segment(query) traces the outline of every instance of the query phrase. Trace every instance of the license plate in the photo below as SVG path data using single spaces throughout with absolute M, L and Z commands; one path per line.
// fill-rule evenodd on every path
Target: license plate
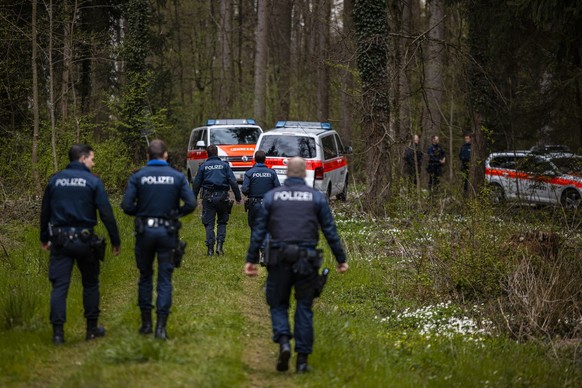
M 274 169 L 277 174 L 280 175 L 286 175 L 286 169 Z

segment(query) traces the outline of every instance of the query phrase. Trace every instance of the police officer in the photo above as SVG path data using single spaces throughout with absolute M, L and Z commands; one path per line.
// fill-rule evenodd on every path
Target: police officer
M 264 194 L 275 187 L 279 187 L 280 183 L 276 172 L 265 165 L 266 156 L 264 151 L 257 151 L 255 154 L 255 165 L 244 174 L 243 184 L 241 188 L 242 193 L 248 197 L 248 225 L 252 228 L 258 211 L 262 204 Z
M 50 320 L 53 326 L 53 344 L 64 344 L 64 324 L 66 320 L 66 302 L 73 266 L 76 261 L 82 278 L 84 315 L 86 319 L 86 339 L 90 340 L 105 335 L 105 329 L 97 324 L 99 316 L 99 282 L 100 262 L 104 241 L 97 238 L 93 233 L 93 229 L 97 222 L 97 209 L 109 235 L 115 256 L 120 253 L 120 239 L 117 226 L 109 200 L 102 181 L 91 173 L 94 163 L 94 151 L 90 146 L 83 144 L 74 144 L 69 151 L 69 163 L 66 169 L 54 174 L 46 187 L 41 205 L 40 232 L 41 247 L 46 250 L 50 249 L 49 278 L 52 284 L 50 307 Z
M 214 256 L 214 245 L 216 240 L 216 251 L 217 255 L 224 255 L 223 246 L 226 236 L 226 229 L 232 204 L 229 199 L 229 187 L 233 190 L 237 204 L 241 202 L 241 194 L 233 173 L 228 163 L 221 160 L 218 156 L 218 148 L 214 145 L 207 146 L 208 159 L 200 165 L 196 176 L 193 182 L 193 188 L 194 196 L 197 197 L 200 190 L 202 189 L 202 222 L 205 227 L 206 233 L 207 256 Z M 217 224 L 217 232 L 215 236 L 215 219 Z
M 149 160 L 146 166 L 130 177 L 121 205 L 126 214 L 135 216 L 135 233 L 136 237 L 135 250 L 136 261 L 140 274 L 138 285 L 138 304 L 141 311 L 142 324 L 139 330 L 141 334 L 152 334 L 152 317 L 153 263 L 157 253 L 157 290 L 156 311 L 157 317 L 155 337 L 163 340 L 167 339 L 166 325 L 172 302 L 172 276 L 175 266 L 179 264 L 180 256 L 178 232 L 180 225 L 177 219 L 194 211 L 196 202 L 185 176 L 170 166 L 167 161 L 168 157 L 167 147 L 163 141 L 157 139 L 152 141 L 148 147 Z M 184 204 L 180 207 L 180 199 Z
M 459 158 L 461 162 L 461 171 L 463 176 L 464 186 L 464 190 L 465 194 L 468 190 L 469 182 L 469 168 L 471 159 L 472 137 L 469 133 L 464 136 L 464 143 L 461 147 L 459 153 Z
M 341 245 L 332 214 L 325 195 L 305 184 L 306 164 L 304 159 L 296 157 L 289 160 L 286 180 L 283 185 L 265 194 L 263 204 L 255 223 L 246 259 L 244 271 L 247 276 L 255 276 L 259 273 L 256 264 L 259 257 L 259 249 L 266 233 L 270 233 L 271 241 L 266 253 L 268 274 L 266 289 L 267 302 L 270 308 L 273 331 L 273 340 L 280 345 L 276 369 L 280 371 L 286 371 L 291 354 L 289 341 L 293 336 L 289 323 L 288 314 L 291 290 L 295 288 L 296 308 L 294 322 L 295 351 L 297 351 L 296 370 L 299 374 L 308 371 L 308 355 L 312 352 L 313 338 L 312 306 L 318 280 L 318 268 L 321 258 L 317 248 L 320 227 L 338 263 L 337 271 L 342 273 L 348 270 L 345 253 Z
M 429 175 L 429 190 L 434 190 L 432 189 L 437 188 L 440 183 L 440 177 L 442 174 L 442 167 L 446 161 L 446 157 L 444 149 L 440 146 L 439 142 L 440 142 L 439 136 L 435 135 L 431 138 L 432 144 L 428 148 L 427 154 L 429 159 L 428 164 L 427 171 Z

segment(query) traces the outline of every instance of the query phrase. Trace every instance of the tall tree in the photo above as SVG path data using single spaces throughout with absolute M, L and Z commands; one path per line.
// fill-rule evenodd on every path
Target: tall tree
M 365 205 L 372 213 L 381 214 L 384 210 L 384 205 L 388 200 L 391 194 L 391 164 L 387 162 L 390 158 L 390 141 L 388 124 L 390 116 L 390 108 L 387 61 L 388 49 L 387 39 L 388 35 L 387 8 L 385 0 L 355 0 L 354 5 L 354 17 L 357 39 L 357 61 L 362 84 L 362 98 L 363 134 L 367 145 L 365 150 L 366 160 L 366 197 L 372 200 L 365 201 Z
M 322 0 L 317 3 L 316 9 L 317 11 L 317 47 L 316 51 L 317 81 L 317 119 L 320 121 L 327 121 L 330 119 L 329 114 L 329 68 L 327 64 L 330 41 L 330 28 L 331 4 L 330 0 Z
M 255 76 L 254 95 L 254 118 L 264 123 L 266 119 L 266 92 L 267 74 L 268 52 L 268 38 L 269 0 L 258 0 L 258 19 L 256 33 L 256 40 L 254 72 Z

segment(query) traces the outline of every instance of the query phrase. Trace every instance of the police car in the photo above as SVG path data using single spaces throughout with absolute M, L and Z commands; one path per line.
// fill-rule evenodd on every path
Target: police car
M 224 161 L 228 162 L 238 182 L 242 183 L 244 177 L 244 173 L 252 167 L 254 163 L 254 154 L 257 141 L 263 131 L 256 123 L 254 119 L 211 119 L 207 121 L 205 126 L 193 129 L 191 133 L 188 145 L 187 162 L 187 174 L 190 182 L 197 172 L 199 167 L 208 157 L 205 147 L 211 144 L 217 145 L 218 150 L 218 156 Z
M 263 133 L 260 137 L 257 144 L 257 149 L 266 152 L 266 165 L 276 171 L 281 185 L 286 178 L 288 159 L 297 156 L 306 159 L 306 183 L 324 193 L 330 198 L 334 196 L 343 201 L 347 200 L 348 178 L 348 160 L 346 155 L 352 152 L 351 147 L 345 147 L 336 131 L 331 128 L 331 124 L 323 122 L 281 121 L 276 123 L 276 128 Z
M 570 153 L 566 146 L 543 146 L 521 151 L 498 152 L 490 154 L 485 163 L 485 172 L 486 180 L 490 184 L 492 199 L 495 204 L 507 200 L 517 200 L 532 204 L 558 204 L 570 209 L 579 207 L 582 196 L 582 156 Z

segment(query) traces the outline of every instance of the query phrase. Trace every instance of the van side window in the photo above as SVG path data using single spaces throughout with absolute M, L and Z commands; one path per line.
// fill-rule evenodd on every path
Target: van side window
M 333 137 L 334 136 L 327 136 L 322 138 L 322 143 L 323 149 L 324 159 L 327 160 L 337 157 L 338 153 L 337 152 L 335 141 Z

